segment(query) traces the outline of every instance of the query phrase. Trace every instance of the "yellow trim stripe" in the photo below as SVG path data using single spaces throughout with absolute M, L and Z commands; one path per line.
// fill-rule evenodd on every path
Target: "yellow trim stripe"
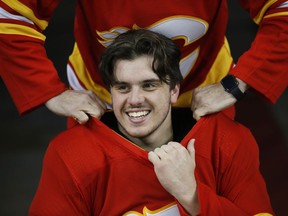
M 41 20 L 37 18 L 32 10 L 28 7 L 22 3 L 18 0 L 2 0 L 2 1 L 14 10 L 18 12 L 19 13 L 32 21 L 43 30 L 48 26 L 48 22 L 44 20 Z
M 268 213 L 259 213 L 257 214 L 253 216 L 274 216 L 272 214 Z
M 256 24 L 259 24 L 263 18 L 264 15 L 269 7 L 276 2 L 278 1 L 276 0 L 269 0 L 269 2 L 268 0 L 264 6 L 263 6 L 261 10 L 255 18 L 253 19 Z
M 218 82 L 220 82 L 220 80 L 227 75 L 230 69 L 233 62 L 233 58 L 231 57 L 230 48 L 227 40 L 225 37 L 224 43 L 217 56 L 209 72 L 204 81 L 200 86 L 201 87 Z
M 77 43 L 75 43 L 73 51 L 69 58 L 69 61 L 72 65 L 75 73 L 80 81 L 84 84 L 86 89 L 89 90 L 93 90 L 91 91 L 96 92 L 99 97 L 106 102 L 106 103 L 111 104 L 111 99 L 110 94 L 105 88 L 94 82 L 89 73 L 85 65 L 77 45 Z
M 10 24 L 1 23 L 0 26 L 0 34 L 10 34 L 21 35 L 30 37 L 35 38 L 40 40 L 45 41 L 46 37 L 42 34 L 36 30 L 32 28 L 26 26 L 15 24 Z
M 227 40 L 226 37 L 224 43 L 217 56 L 208 74 L 207 73 L 206 79 L 198 86 L 201 87 L 206 86 L 206 85 L 215 83 L 220 81 L 223 77 L 227 75 L 230 69 L 233 62 L 233 60 L 231 56 L 229 45 Z M 190 107 L 192 99 L 192 90 L 185 92 L 180 95 L 177 101 L 173 106 L 178 107 Z
M 279 12 L 277 13 L 271 14 L 264 17 L 264 19 L 267 18 L 279 16 L 287 16 L 288 14 L 288 12 Z

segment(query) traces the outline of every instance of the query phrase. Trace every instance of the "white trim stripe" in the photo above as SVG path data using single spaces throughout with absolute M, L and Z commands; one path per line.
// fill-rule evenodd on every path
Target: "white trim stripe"
M 287 1 L 283 3 L 279 6 L 277 7 L 280 8 L 287 8 L 288 6 L 288 1 Z
M 67 76 L 69 84 L 73 90 L 85 90 L 87 89 L 83 88 L 74 72 L 72 68 L 68 63 L 67 65 Z
M 26 18 L 27 17 L 12 14 L 7 11 L 1 7 L 0 8 L 0 19 L 9 19 L 23 21 L 33 25 L 35 25 L 31 20 Z
M 87 91 L 87 89 L 83 88 L 81 84 L 79 82 L 77 77 L 74 72 L 72 68 L 68 63 L 67 65 L 67 76 L 70 87 L 74 90 L 83 90 Z M 112 109 L 112 106 L 104 101 L 102 100 L 106 105 L 107 110 L 108 109 Z

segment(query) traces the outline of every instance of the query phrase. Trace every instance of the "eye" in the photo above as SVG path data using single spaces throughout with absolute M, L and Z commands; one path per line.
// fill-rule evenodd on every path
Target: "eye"
M 142 88 L 147 91 L 151 91 L 155 90 L 161 85 L 160 82 L 156 81 L 152 81 L 154 82 L 147 82 L 143 83 Z
M 130 89 L 128 85 L 124 84 L 115 84 L 113 87 L 115 90 L 121 93 L 125 93 L 129 92 Z

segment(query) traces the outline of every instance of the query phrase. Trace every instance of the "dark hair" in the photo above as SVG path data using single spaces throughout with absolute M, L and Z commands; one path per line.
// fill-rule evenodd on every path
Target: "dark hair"
M 133 60 L 141 56 L 145 55 L 153 57 L 153 61 L 152 68 L 162 82 L 169 84 L 171 88 L 174 88 L 176 84 L 180 83 L 183 78 L 180 71 L 179 65 L 181 54 L 179 47 L 170 39 L 161 34 L 147 30 L 143 29 L 138 29 L 136 30 L 130 30 L 116 37 L 114 41 L 106 48 L 102 55 L 99 66 L 100 71 L 102 79 L 105 84 L 109 89 L 115 83 L 114 68 L 117 60 Z

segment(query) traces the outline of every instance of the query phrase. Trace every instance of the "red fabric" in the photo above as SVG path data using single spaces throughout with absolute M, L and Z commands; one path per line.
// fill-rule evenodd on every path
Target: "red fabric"
M 244 81 L 268 99 L 270 102 L 275 103 L 283 91 L 287 88 L 288 82 L 288 75 L 287 71 L 288 65 L 288 29 L 287 25 L 288 21 L 288 15 L 281 17 L 276 17 L 264 19 L 259 28 L 258 33 L 251 47 L 250 52 L 247 52 L 240 57 L 236 67 L 232 70 L 232 74 Z
M 75 25 L 75 38 L 82 56 L 93 80 L 97 83 L 102 84 L 97 70 L 99 58 L 105 46 L 100 43 L 108 41 L 120 32 L 135 27 L 153 29 L 173 38 L 180 47 L 184 59 L 191 54 L 199 52 L 196 56 L 196 61 L 192 66 L 181 87 L 182 92 L 190 90 L 202 83 L 214 62 L 217 55 L 224 41 L 228 16 L 226 1 L 213 1 L 209 2 L 184 0 L 180 2 L 163 0 L 159 1 L 117 1 L 112 3 L 105 1 L 82 1 L 77 1 Z M 0 54 L 1 75 L 15 102 L 20 113 L 26 112 L 41 104 L 48 99 L 64 91 L 63 85 L 57 76 L 57 72 L 46 56 L 42 43 L 28 37 L 17 35 L 0 34 L 1 49 Z M 288 25 L 287 16 L 277 16 L 272 18 L 264 19 L 260 26 L 260 30 L 256 40 L 251 49 L 241 58 L 232 72 L 274 103 L 287 86 L 287 33 Z M 60 0 L 41 0 L 37 1 L 19 0 L 32 10 L 38 19 L 48 21 Z M 242 5 L 250 14 L 253 19 L 260 11 L 266 2 L 265 0 L 255 1 L 240 1 Z M 278 9 L 277 6 L 285 1 L 281 0 L 276 2 L 266 14 L 271 14 L 287 10 L 287 8 Z M 181 23 L 186 27 L 175 29 L 180 26 L 168 21 L 177 17 L 181 17 Z M 189 16 L 194 23 L 187 25 L 182 22 Z M 204 25 L 206 29 L 203 36 L 200 30 Z M 0 1 L 0 6 L 7 7 L 4 3 Z M 194 35 L 186 33 L 191 29 Z M 21 14 L 21 11 L 15 11 L 14 14 Z M 118 12 L 121 7 L 121 13 Z
M 161 212 L 163 216 L 188 215 L 178 202 L 162 188 L 154 172 L 153 165 L 148 161 L 147 152 L 117 134 L 97 119 L 92 119 L 86 126 L 78 125 L 64 132 L 54 139 L 48 148 L 45 156 L 40 183 L 29 212 L 29 216 L 38 215 L 70 215 L 98 215 L 128 215 L 134 213 L 140 214 Z M 271 208 L 264 181 L 259 171 L 259 165 L 257 144 L 248 129 L 233 121 L 224 114 L 220 113 L 207 117 L 201 118 L 181 142 L 185 147 L 191 138 L 195 138 L 196 166 L 195 172 L 201 211 L 200 215 L 254 215 L 262 212 L 273 213 Z
M 64 91 L 66 87 L 61 81 L 57 74 L 51 61 L 47 58 L 45 50 L 43 46 L 43 42 L 39 40 L 21 36 L 14 35 L 10 36 L 0 34 L 1 47 L 0 52 L 0 74 L 6 85 L 20 113 L 24 113 L 42 104 L 48 100 Z
M 99 42 L 106 41 L 101 34 L 113 30 L 115 31 L 114 35 L 118 35 L 116 31 L 121 31 L 130 29 L 136 26 L 157 31 L 169 37 L 173 37 L 176 43 L 179 45 L 182 52 L 182 58 L 186 57 L 194 52 L 199 48 L 199 54 L 196 61 L 191 70 L 185 77 L 185 79 L 181 86 L 181 91 L 184 92 L 196 87 L 204 81 L 219 51 L 223 44 L 227 20 L 226 2 L 220 1 L 214 1 L 207 4 L 196 0 L 192 5 L 190 0 L 186 0 L 179 2 L 161 0 L 163 1 L 152 1 L 128 1 L 126 5 L 122 2 L 113 2 L 113 7 L 106 1 L 99 2 L 99 1 L 86 4 L 82 1 L 78 1 L 80 6 L 76 8 L 76 18 L 75 37 L 82 56 L 91 75 L 97 83 L 102 83 L 97 71 L 97 61 L 94 59 L 99 59 L 102 52 L 105 47 Z M 202 28 L 203 24 L 196 24 L 196 19 L 207 22 L 206 29 L 210 25 L 209 30 L 204 36 L 196 29 L 194 35 L 188 34 L 185 30 L 192 28 Z M 175 16 L 179 16 L 180 24 L 183 24 L 183 18 L 191 17 L 195 19 L 193 24 L 189 22 L 186 27 L 181 30 L 176 29 L 175 22 L 171 18 Z M 103 11 L 109 11 L 105 14 L 101 13 L 95 13 L 95 9 Z M 87 25 L 86 19 L 89 19 L 89 25 Z M 155 10 L 154 8 L 161 8 L 161 10 Z M 94 17 L 91 21 L 88 17 Z M 121 13 L 118 12 L 121 7 Z M 109 37 L 106 37 L 108 42 Z

